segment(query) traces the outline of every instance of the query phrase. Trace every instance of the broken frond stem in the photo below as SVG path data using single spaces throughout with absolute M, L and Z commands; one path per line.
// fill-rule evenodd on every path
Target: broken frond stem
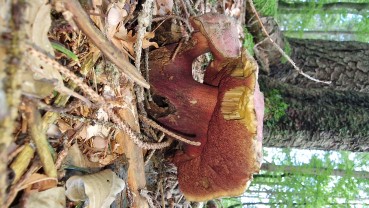
M 177 19 L 185 23 L 186 27 L 187 27 L 188 31 L 193 32 L 193 28 L 188 21 L 188 20 L 185 19 L 179 16 L 173 15 L 166 15 L 168 16 L 157 17 L 152 19 L 153 22 L 165 20 L 170 19 Z

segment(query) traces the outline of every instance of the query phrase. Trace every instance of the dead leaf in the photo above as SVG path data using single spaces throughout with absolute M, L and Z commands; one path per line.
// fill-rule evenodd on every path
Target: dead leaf
M 98 136 L 94 136 L 92 140 L 93 148 L 98 151 L 102 151 L 103 150 L 107 147 L 108 143 L 107 139 L 103 139 L 105 138 Z
M 24 207 L 28 207 L 47 208 L 53 207 L 51 208 L 65 208 L 66 206 L 65 190 L 64 187 L 56 187 L 41 192 L 37 192 L 31 193 L 27 199 L 26 199 Z
M 135 54 L 134 53 L 134 45 L 136 42 L 137 38 L 136 33 L 134 36 L 132 30 L 127 33 L 129 34 L 124 35 L 121 33 L 116 33 L 114 37 L 119 40 L 120 40 L 122 45 L 128 50 L 131 55 Z M 146 33 L 143 40 L 142 47 L 144 49 L 149 48 L 147 47 L 153 46 L 156 48 L 158 48 L 159 47 L 157 43 L 155 42 L 150 42 L 149 39 L 151 39 L 156 36 L 154 32 L 146 32 Z
M 68 130 L 74 129 L 72 127 L 62 119 L 59 119 L 57 123 L 58 126 L 60 131 L 63 133 L 64 133 Z
M 165 15 L 170 14 L 172 13 L 173 5 L 173 0 L 156 0 L 156 4 L 153 6 L 155 6 L 154 11 L 154 15 Z
M 62 135 L 62 133 L 58 126 L 54 124 L 50 124 L 47 130 L 46 134 L 48 138 L 60 138 Z
M 113 151 L 114 152 L 118 154 L 123 154 L 124 152 L 124 136 L 125 136 L 120 130 L 115 136 L 114 140 L 112 141 Z
M 43 174 L 33 173 L 35 174 L 33 174 L 21 183 L 19 187 L 17 187 L 18 191 L 19 191 L 28 187 L 32 186 L 32 189 L 41 190 L 41 191 L 44 190 L 54 187 L 56 187 L 57 183 L 57 179 L 55 178 L 49 177 Z
M 66 195 L 69 200 L 77 202 L 78 201 L 88 201 L 90 208 L 108 208 L 115 199 L 116 194 L 120 193 L 125 187 L 125 182 L 121 179 L 111 170 L 107 169 L 95 174 L 80 176 L 73 176 L 67 180 L 66 185 Z
M 106 156 L 100 159 L 99 158 L 99 163 L 103 165 L 104 166 L 108 165 L 115 161 L 118 157 L 117 155 L 106 155 Z
M 68 154 L 65 159 L 63 163 L 63 166 L 74 166 L 84 168 L 94 168 L 101 167 L 99 163 L 95 163 L 90 161 L 80 150 L 77 144 L 75 144 L 70 147 Z

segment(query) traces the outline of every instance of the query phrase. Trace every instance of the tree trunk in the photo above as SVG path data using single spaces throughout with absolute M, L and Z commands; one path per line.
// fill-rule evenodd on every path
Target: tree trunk
M 299 83 L 297 85 L 287 84 L 269 77 L 261 76 L 259 81 L 264 92 L 273 89 L 278 89 L 284 101 L 289 105 L 285 115 L 273 125 L 266 126 L 264 129 L 264 136 L 263 145 L 267 147 L 290 147 L 306 149 L 338 150 L 357 151 L 369 151 L 369 94 L 356 91 L 342 91 L 331 89 L 317 88 L 307 87 Z
M 338 90 L 345 90 L 365 92 L 369 93 L 369 44 L 365 43 L 350 41 L 344 42 L 317 40 L 293 39 L 288 39 L 289 42 L 292 49 L 291 57 L 304 72 L 320 80 L 328 80 L 333 81 L 331 85 L 320 84 L 309 80 L 299 75 L 297 71 L 289 64 L 278 64 L 271 67 L 271 73 L 273 77 L 291 84 L 297 85 L 304 88 L 322 88 Z

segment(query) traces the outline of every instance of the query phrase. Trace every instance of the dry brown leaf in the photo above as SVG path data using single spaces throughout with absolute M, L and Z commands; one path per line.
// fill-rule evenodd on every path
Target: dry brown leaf
M 59 119 L 57 123 L 58 126 L 60 131 L 63 133 L 64 133 L 68 130 L 74 129 L 72 127 L 62 119 Z
M 48 138 L 60 138 L 62 135 L 62 133 L 58 126 L 55 124 L 50 124 L 47 130 L 46 134 Z
M 106 155 L 106 156 L 100 159 L 99 158 L 99 163 L 104 166 L 111 164 L 118 158 L 118 155 Z
M 35 174 L 33 174 L 21 183 L 19 187 L 17 187 L 18 191 L 26 188 L 31 186 L 32 184 L 32 189 L 43 190 L 50 189 L 48 188 L 56 187 L 57 183 L 57 179 L 55 178 L 49 177 L 43 174 L 33 173 Z
M 137 39 L 136 34 L 134 36 L 132 30 L 128 32 L 129 33 L 125 35 L 122 33 L 116 33 L 114 37 L 119 40 L 120 40 L 123 47 L 127 49 L 132 56 L 134 53 L 134 44 L 135 44 Z M 146 32 L 146 33 L 143 40 L 142 47 L 144 49 L 149 48 L 147 47 L 153 46 L 156 48 L 158 48 L 159 47 L 157 43 L 155 42 L 151 42 L 148 40 L 156 36 L 154 32 Z
M 120 131 L 115 135 L 115 139 L 112 141 L 113 151 L 114 152 L 118 154 L 123 154 L 124 152 L 124 137 L 125 135 Z
M 173 0 L 156 0 L 156 4 L 154 4 L 155 8 L 154 9 L 154 15 L 165 15 L 170 14 L 172 13 L 173 5 Z
M 102 151 L 103 150 L 107 147 L 108 143 L 107 139 L 104 138 L 99 136 L 94 136 L 92 140 L 93 148 L 98 151 Z
M 80 176 L 73 176 L 67 180 L 66 185 L 66 195 L 70 201 L 88 201 L 90 208 L 108 208 L 115 199 L 116 194 L 120 193 L 125 187 L 125 182 L 121 179 L 112 171 L 107 169 L 95 174 Z
M 128 14 L 126 10 L 124 8 L 124 4 L 122 3 L 111 3 L 109 6 L 107 14 L 105 21 L 106 31 L 107 36 L 109 39 L 113 39 L 114 34 L 118 32 L 117 29 L 118 24 L 122 22 Z
M 98 163 L 91 162 L 80 150 L 77 144 L 75 144 L 71 146 L 65 159 L 63 163 L 64 166 L 74 166 L 84 168 L 95 168 L 100 167 L 102 166 Z
M 56 208 L 65 208 L 66 206 L 65 190 L 64 187 L 57 187 L 46 190 L 47 191 L 37 192 L 31 193 L 26 200 L 25 203 L 24 207 L 28 207 L 33 208 L 33 207 L 42 208 L 51 208 L 49 207 Z

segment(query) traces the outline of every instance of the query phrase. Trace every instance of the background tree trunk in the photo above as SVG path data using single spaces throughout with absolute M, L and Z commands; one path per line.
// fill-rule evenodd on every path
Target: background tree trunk
M 307 87 L 298 83 L 297 85 L 287 84 L 269 77 L 261 76 L 260 83 L 263 91 L 276 89 L 280 92 L 283 99 L 288 105 L 285 116 L 273 125 L 265 127 L 263 145 L 267 147 L 290 147 L 306 149 L 338 150 L 359 151 L 369 151 L 369 94 L 356 91 L 342 91 L 331 89 L 317 88 Z
M 320 80 L 328 80 L 332 81 L 331 86 L 310 81 L 303 77 L 298 75 L 297 71 L 288 63 L 271 66 L 271 76 L 282 81 L 302 87 L 307 88 L 324 88 L 328 89 L 357 91 L 369 93 L 369 44 L 366 43 L 350 41 L 344 42 L 317 40 L 293 39 L 287 39 L 292 49 L 291 57 L 304 72 Z

